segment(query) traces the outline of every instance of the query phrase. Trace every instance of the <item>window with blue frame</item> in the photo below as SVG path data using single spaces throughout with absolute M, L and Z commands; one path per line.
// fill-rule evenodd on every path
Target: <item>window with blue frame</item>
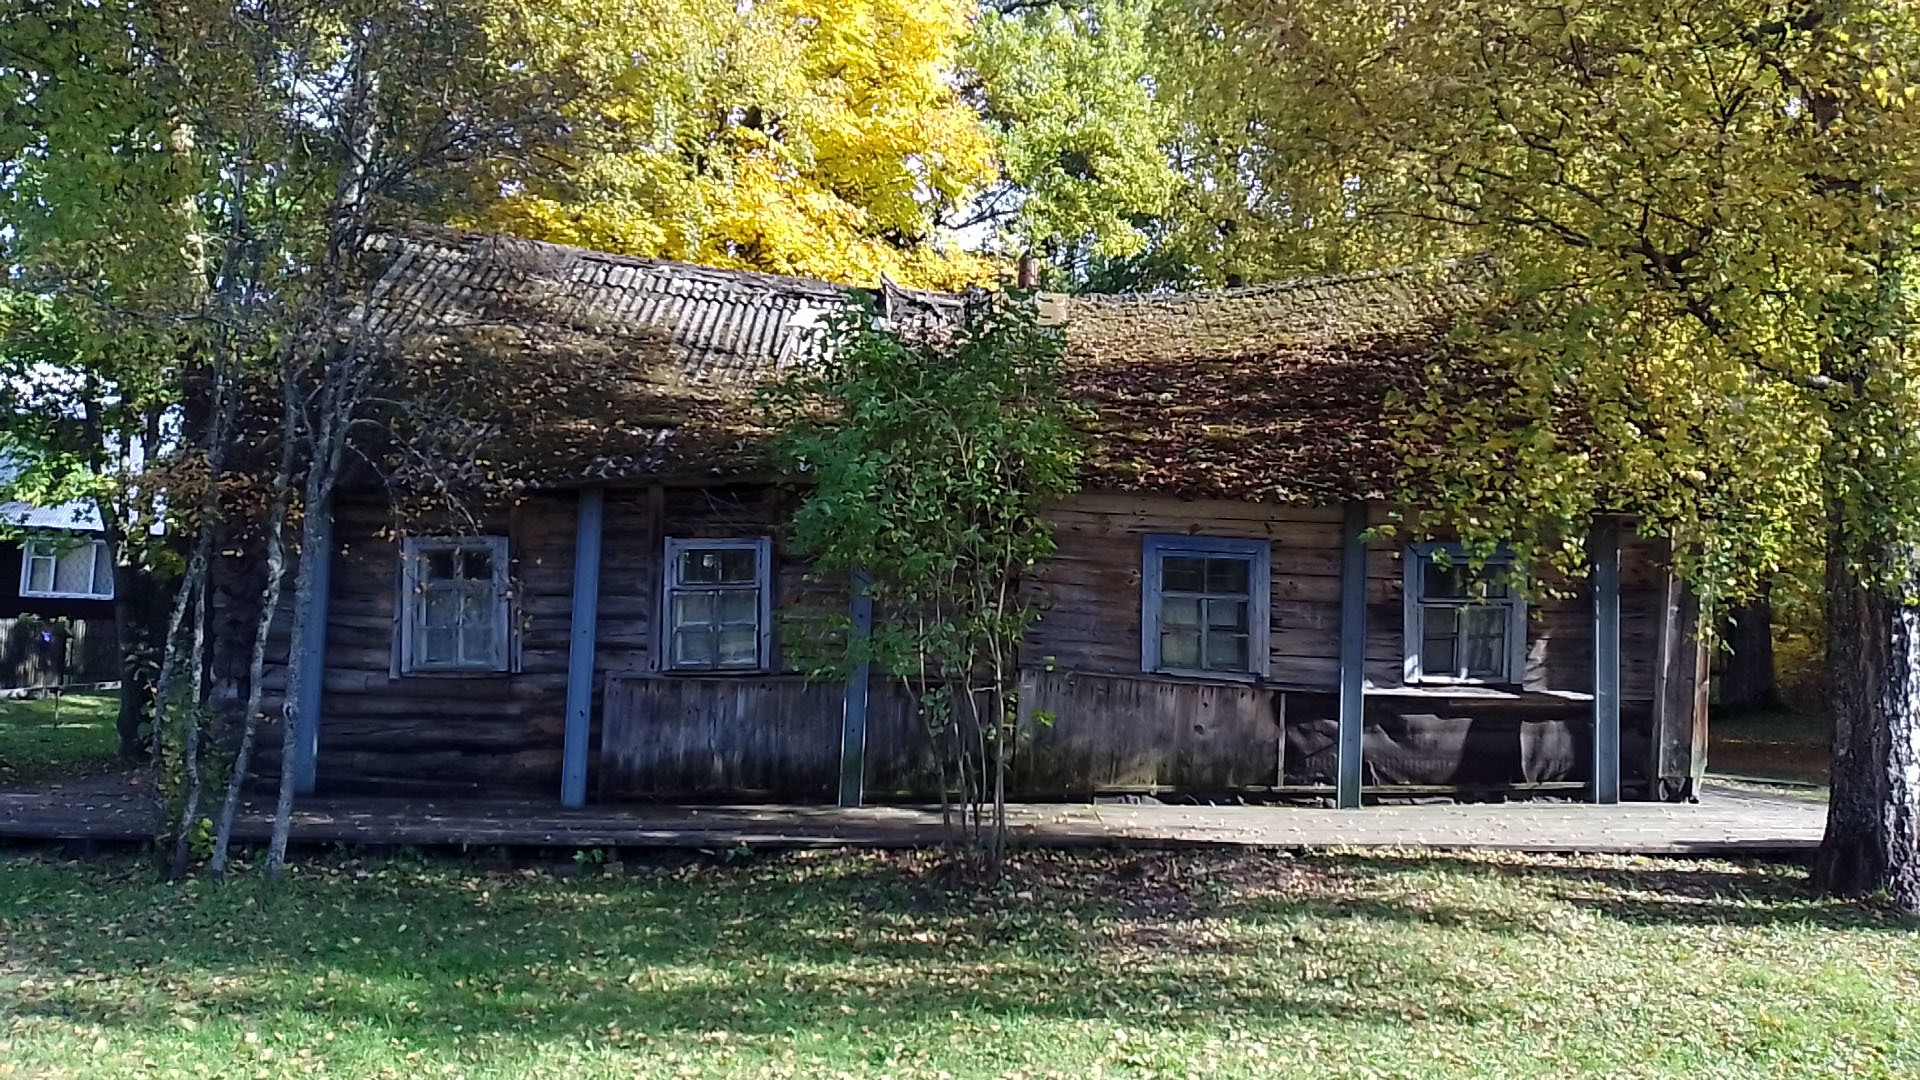
M 771 668 L 771 541 L 766 538 L 724 539 L 668 538 L 665 542 L 664 668 L 673 672 L 753 672 Z
M 1148 535 L 1143 545 L 1142 667 L 1145 672 L 1244 679 L 1264 676 L 1267 670 L 1270 578 L 1270 544 L 1262 540 L 1165 535 Z
M 1519 684 L 1524 669 L 1525 601 L 1510 581 L 1513 559 L 1509 552 L 1497 551 L 1478 565 L 1460 544 L 1428 543 L 1414 545 L 1407 551 L 1405 575 L 1404 680 L 1409 683 Z

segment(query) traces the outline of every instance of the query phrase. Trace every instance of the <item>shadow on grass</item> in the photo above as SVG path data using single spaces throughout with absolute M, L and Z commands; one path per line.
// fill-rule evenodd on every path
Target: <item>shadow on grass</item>
M 1920 921 L 1877 904 L 1836 900 L 1813 892 L 1803 866 L 1780 862 L 1698 863 L 1656 858 L 1591 863 L 1578 860 L 1527 858 L 1496 859 L 1432 854 L 1402 857 L 1358 855 L 1338 858 L 1334 863 L 1360 871 L 1388 872 L 1418 868 L 1495 876 L 1534 888 L 1536 893 L 1602 917 L 1640 926 L 1813 926 L 1829 930 L 1920 930 Z
M 779 858 L 743 868 L 686 868 L 633 878 L 574 879 L 478 872 L 459 863 L 338 863 L 308 867 L 289 889 L 264 898 L 251 882 L 174 892 L 119 875 L 123 888 L 74 889 L 98 869 L 34 863 L 15 902 L 0 900 L 0 932 L 12 939 L 15 969 L 47 973 L 60 990 L 22 995 L 14 1011 L 107 1026 L 158 1027 L 184 982 L 202 1016 L 306 1015 L 389 1027 L 416 1041 L 451 1043 L 454 1031 L 534 1040 L 613 1030 L 651 1038 L 719 1031 L 761 1036 L 851 1028 L 875 1039 L 909 1036 L 958 1013 L 1006 1021 L 1104 1018 L 1213 1032 L 1234 1016 L 1400 1026 L 1412 1015 L 1474 1025 L 1498 1013 L 1473 965 L 1486 936 L 1543 942 L 1540 899 L 1633 925 L 1805 925 L 1844 931 L 1903 926 L 1886 911 L 1810 899 L 1797 869 L 1769 865 L 1614 863 L 1431 856 L 1313 857 L 1163 852 L 1017 857 L 1007 880 L 989 890 L 971 888 L 930 855 L 820 855 Z M 1448 900 L 1436 903 L 1421 890 L 1436 872 L 1449 880 Z

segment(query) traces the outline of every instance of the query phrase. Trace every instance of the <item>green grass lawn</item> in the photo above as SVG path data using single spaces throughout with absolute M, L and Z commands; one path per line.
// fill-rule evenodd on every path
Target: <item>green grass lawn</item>
M 1711 772 L 1754 778 L 1826 785 L 1829 773 L 1829 722 L 1823 717 L 1802 713 L 1781 711 L 1727 716 L 1716 715 L 1711 718 L 1708 766 Z
M 49 698 L 0 700 L 0 786 L 22 786 L 107 771 L 117 767 L 118 739 L 114 724 L 119 700 L 113 695 L 67 694 Z
M 1911 1077 L 1920 1074 L 1920 932 L 1880 910 L 1807 897 L 1799 869 L 1774 865 L 1595 858 L 1288 857 L 1237 853 L 1021 856 L 1007 884 L 985 896 L 954 888 L 933 856 L 823 853 L 572 878 L 459 863 L 308 858 L 282 893 L 266 896 L 254 881 L 165 887 L 128 859 L 71 864 L 18 852 L 0 855 L 0 1076 L 145 1077 L 1075 1077 Z

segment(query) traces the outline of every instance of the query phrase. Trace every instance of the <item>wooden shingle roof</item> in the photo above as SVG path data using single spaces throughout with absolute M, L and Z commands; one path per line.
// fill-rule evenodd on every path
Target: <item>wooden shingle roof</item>
M 1313 278 L 1225 290 L 1156 296 L 1080 296 L 1065 300 L 1066 388 L 1097 416 L 1085 477 L 1089 485 L 1122 490 L 1304 503 L 1387 497 L 1398 465 L 1389 413 L 1392 394 L 1418 385 L 1435 342 L 1472 293 L 1453 269 L 1437 274 L 1408 270 Z
M 526 485 L 553 486 L 644 476 L 719 476 L 754 470 L 762 439 L 750 400 L 754 387 L 822 347 L 824 316 L 849 302 L 849 291 L 821 282 L 626 257 L 478 233 L 425 230 L 382 235 L 373 244 L 380 266 L 368 294 L 367 324 L 405 349 L 439 357 L 413 367 L 417 393 L 465 379 L 474 387 L 466 407 L 491 425 L 477 469 L 511 473 Z M 1391 391 L 1417 383 L 1436 331 L 1459 306 L 1457 287 L 1414 273 L 1390 271 L 1177 295 L 1044 297 L 1047 315 L 1065 325 L 1067 390 L 1095 412 L 1087 476 L 1089 486 L 1302 503 L 1384 495 L 1394 469 L 1385 413 Z M 910 305 L 916 318 L 953 310 L 955 299 L 888 288 L 880 290 L 883 305 Z

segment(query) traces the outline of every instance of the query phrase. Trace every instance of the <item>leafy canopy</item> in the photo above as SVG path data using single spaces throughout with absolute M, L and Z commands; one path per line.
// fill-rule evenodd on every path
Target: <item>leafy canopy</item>
M 1246 136 L 1232 161 L 1242 218 L 1295 264 L 1365 266 L 1483 255 L 1492 266 L 1489 315 L 1467 341 L 1479 365 L 1441 365 L 1428 398 L 1411 403 L 1412 472 L 1428 502 L 1473 536 L 1517 540 L 1572 565 L 1584 519 L 1595 510 L 1629 511 L 1703 546 L 1684 568 L 1712 592 L 1739 593 L 1819 540 L 1830 495 L 1849 547 L 1920 535 L 1920 456 L 1906 418 L 1914 415 L 1912 255 L 1920 161 L 1920 12 L 1910 3 L 1626 0 L 1549 7 L 1511 0 L 1292 0 L 1282 5 L 1210 0 L 1177 43 L 1185 70 L 1243 71 L 1244 79 L 1189 82 L 1196 108 Z
M 888 674 L 963 677 L 996 648 L 1006 656 L 1033 615 L 1012 591 L 1016 575 L 1054 550 L 1044 509 L 1073 489 L 1082 447 L 1058 384 L 1062 344 L 1057 328 L 1041 326 L 1025 296 L 971 293 L 955 323 L 883 327 L 871 307 L 855 304 L 831 319 L 824 355 L 769 390 L 764 400 L 778 435 L 773 453 L 785 468 L 810 482 L 793 522 L 794 546 L 825 572 L 865 572 L 875 607 L 870 657 Z
M 664 3 L 659 0 L 507 0 L 497 22 L 498 33 L 525 36 L 531 65 L 579 79 L 579 97 L 568 111 L 577 146 L 533 145 L 521 158 L 474 177 L 480 205 L 471 222 L 527 236 L 622 253 L 844 281 L 874 282 L 882 272 L 911 283 L 952 285 L 992 275 L 989 264 L 938 242 L 937 218 L 993 175 L 992 148 L 975 115 L 950 86 L 954 51 L 971 11 L 965 0 L 786 0 L 749 4 L 720 0 Z

